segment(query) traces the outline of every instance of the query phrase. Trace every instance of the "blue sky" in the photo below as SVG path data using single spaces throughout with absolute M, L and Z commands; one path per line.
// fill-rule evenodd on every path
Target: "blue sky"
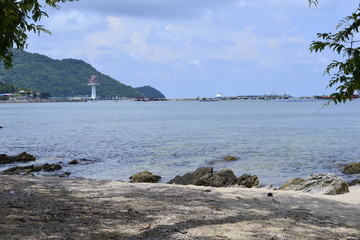
M 213 97 L 218 91 L 227 96 L 273 93 L 282 94 L 286 93 L 295 96 L 308 96 L 331 93 L 334 89 L 325 89 L 330 76 L 323 76 L 323 70 L 336 56 L 329 51 L 321 53 L 311 53 L 307 50 L 318 32 L 334 32 L 339 21 L 354 11 L 359 3 L 355 0 L 319 0 L 318 7 L 309 7 L 308 0 L 81 0 L 77 2 L 68 2 L 60 5 L 60 10 L 47 10 L 50 18 L 43 18 L 41 24 L 51 31 L 52 35 L 41 34 L 40 36 L 30 33 L 27 51 L 43 54 L 55 59 L 74 58 L 88 62 L 101 72 L 110 76 L 125 84 L 135 87 L 150 85 L 160 90 L 167 98 L 198 97 Z

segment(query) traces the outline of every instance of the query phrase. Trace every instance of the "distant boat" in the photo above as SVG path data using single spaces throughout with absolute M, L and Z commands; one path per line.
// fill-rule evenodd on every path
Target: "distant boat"
M 222 93 L 217 93 L 215 98 L 222 98 L 222 96 L 223 98 Z

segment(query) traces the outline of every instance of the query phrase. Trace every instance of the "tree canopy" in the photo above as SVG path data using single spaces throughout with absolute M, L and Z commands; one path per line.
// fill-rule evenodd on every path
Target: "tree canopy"
M 342 56 L 343 61 L 334 60 L 326 67 L 324 74 L 332 75 L 332 76 L 327 87 L 336 87 L 336 92 L 331 95 L 335 103 L 342 102 L 353 99 L 352 97 L 356 91 L 360 91 L 360 49 L 359 44 L 360 10 L 360 4 L 356 10 L 350 15 L 341 20 L 336 29 L 338 31 L 334 33 L 318 33 L 317 36 L 320 40 L 311 42 L 310 49 L 311 52 L 321 52 L 326 49 L 329 49 Z M 309 4 L 317 5 L 319 0 L 309 0 Z M 335 70 L 335 73 L 331 72 Z
M 41 25 L 36 25 L 37 22 L 41 20 L 42 17 L 48 17 L 47 13 L 43 11 L 43 7 L 49 6 L 58 10 L 59 5 L 56 3 L 70 1 L 78 1 L 76 0 L 45 0 L 40 4 L 40 0 L 23 0 L 19 1 L 13 0 L 0 0 L 0 61 L 4 61 L 4 64 L 7 69 L 11 68 L 13 55 L 11 51 L 12 48 L 22 49 L 26 48 L 28 38 L 27 33 L 32 32 L 39 34 L 42 32 L 50 34 L 50 32 Z

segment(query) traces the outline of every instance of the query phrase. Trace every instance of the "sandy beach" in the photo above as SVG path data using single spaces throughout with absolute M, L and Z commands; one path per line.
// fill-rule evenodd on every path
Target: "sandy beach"
M 237 187 L 219 188 L 163 184 L 129 183 L 125 182 L 38 176 L 0 176 L 0 239 L 167 239 L 344 239 L 349 240 L 360 239 L 360 186 L 353 186 L 347 194 L 334 196 L 318 195 L 289 191 L 277 191 L 261 188 L 248 189 Z

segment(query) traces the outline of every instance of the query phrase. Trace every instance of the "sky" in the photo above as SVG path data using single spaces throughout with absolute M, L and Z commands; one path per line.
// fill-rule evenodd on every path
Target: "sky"
M 55 59 L 71 58 L 84 60 L 101 72 L 114 78 L 122 83 L 135 87 L 149 85 L 159 90 L 168 98 L 182 98 L 213 97 L 220 92 L 224 96 L 272 94 L 289 94 L 293 96 L 309 96 L 332 93 L 334 89 L 325 88 L 331 76 L 323 75 L 325 67 L 337 56 L 330 51 L 319 53 L 309 53 L 309 47 L 312 41 L 317 39 L 316 33 L 335 32 L 339 21 L 356 10 L 359 4 L 358 0 L 319 0 L 319 5 L 310 7 L 307 0 L 81 0 L 77 2 L 60 3 L 61 10 L 46 8 L 49 17 L 41 19 L 40 23 L 53 34 L 29 34 L 27 51 L 46 55 Z

